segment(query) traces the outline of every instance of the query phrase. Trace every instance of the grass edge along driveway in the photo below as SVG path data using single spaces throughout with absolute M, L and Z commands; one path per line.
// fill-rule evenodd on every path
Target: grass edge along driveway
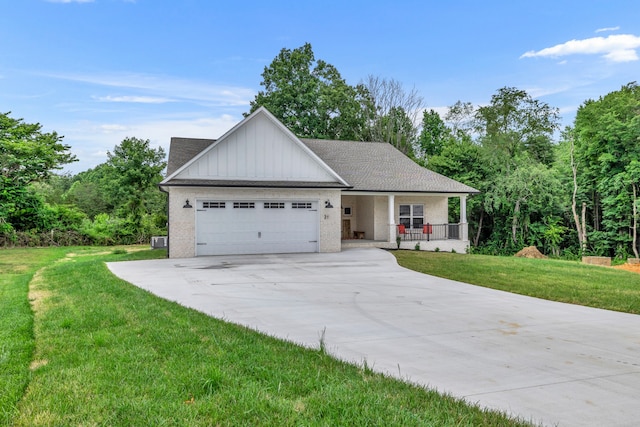
M 103 249 L 67 249 L 67 253 L 60 249 L 42 249 L 32 267 L 46 265 L 31 282 L 31 328 L 14 329 L 12 324 L 2 326 L 14 331 L 8 338 L 10 343 L 31 342 L 30 358 L 10 361 L 10 368 L 21 371 L 26 381 L 15 388 L 13 402 L 3 402 L 1 422 L 18 426 L 61 425 L 441 425 L 527 425 L 524 421 L 510 419 L 500 413 L 484 410 L 451 397 L 374 373 L 366 365 L 354 366 L 331 358 L 321 349 L 308 349 L 215 319 L 156 297 L 113 276 L 103 262 L 161 257 L 161 252 L 143 251 L 127 254 L 107 252 Z M 0 252 L 1 272 L 16 268 L 19 253 L 9 250 Z M 25 285 L 20 287 L 17 300 L 4 301 L 5 292 L 0 293 L 0 304 L 29 304 Z
M 583 264 L 579 262 L 548 259 L 530 259 L 524 258 L 417 251 L 392 251 L 400 266 L 419 272 L 466 283 L 543 299 L 635 314 L 640 314 L 640 274 L 604 267 Z

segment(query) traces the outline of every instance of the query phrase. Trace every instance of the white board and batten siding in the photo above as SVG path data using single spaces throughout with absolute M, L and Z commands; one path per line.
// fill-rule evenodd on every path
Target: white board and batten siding
M 319 252 L 318 201 L 292 200 L 221 200 L 198 200 L 196 204 L 196 256 L 235 254 L 249 254 Z
M 227 135 L 187 168 L 179 173 L 175 178 L 192 179 L 240 180 L 259 181 L 282 181 L 335 182 L 336 178 L 329 173 L 326 169 L 302 143 L 283 131 L 265 115 L 257 115 Z

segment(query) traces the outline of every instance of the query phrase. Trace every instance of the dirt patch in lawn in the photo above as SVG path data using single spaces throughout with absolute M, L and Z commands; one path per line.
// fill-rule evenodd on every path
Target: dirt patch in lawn
M 639 273 L 640 275 L 640 264 L 631 264 L 625 263 L 625 264 L 614 266 L 613 268 Z
M 546 258 L 548 257 L 546 256 L 539 251 L 536 246 L 529 246 L 531 247 L 526 247 L 522 249 L 522 250 L 515 254 L 516 257 L 531 258 L 539 259 Z

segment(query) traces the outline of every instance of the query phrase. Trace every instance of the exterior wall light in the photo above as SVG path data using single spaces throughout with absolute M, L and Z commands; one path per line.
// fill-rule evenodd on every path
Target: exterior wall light
M 326 200 L 325 203 L 325 208 L 333 208 L 333 206 L 330 201 L 331 200 Z
M 183 204 L 183 208 L 191 208 L 194 206 L 190 205 L 190 203 L 188 199 L 186 199 L 186 201 L 184 205 Z

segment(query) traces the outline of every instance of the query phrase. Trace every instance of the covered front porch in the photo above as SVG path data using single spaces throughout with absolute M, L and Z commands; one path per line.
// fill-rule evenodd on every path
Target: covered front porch
M 468 249 L 468 225 L 466 221 L 466 194 L 401 194 L 349 193 L 343 192 L 341 199 L 341 240 L 343 249 L 355 247 L 375 247 L 393 249 L 398 248 L 398 238 L 401 249 L 435 250 L 465 253 Z M 460 199 L 460 215 L 459 222 L 449 223 L 449 199 L 453 197 Z

